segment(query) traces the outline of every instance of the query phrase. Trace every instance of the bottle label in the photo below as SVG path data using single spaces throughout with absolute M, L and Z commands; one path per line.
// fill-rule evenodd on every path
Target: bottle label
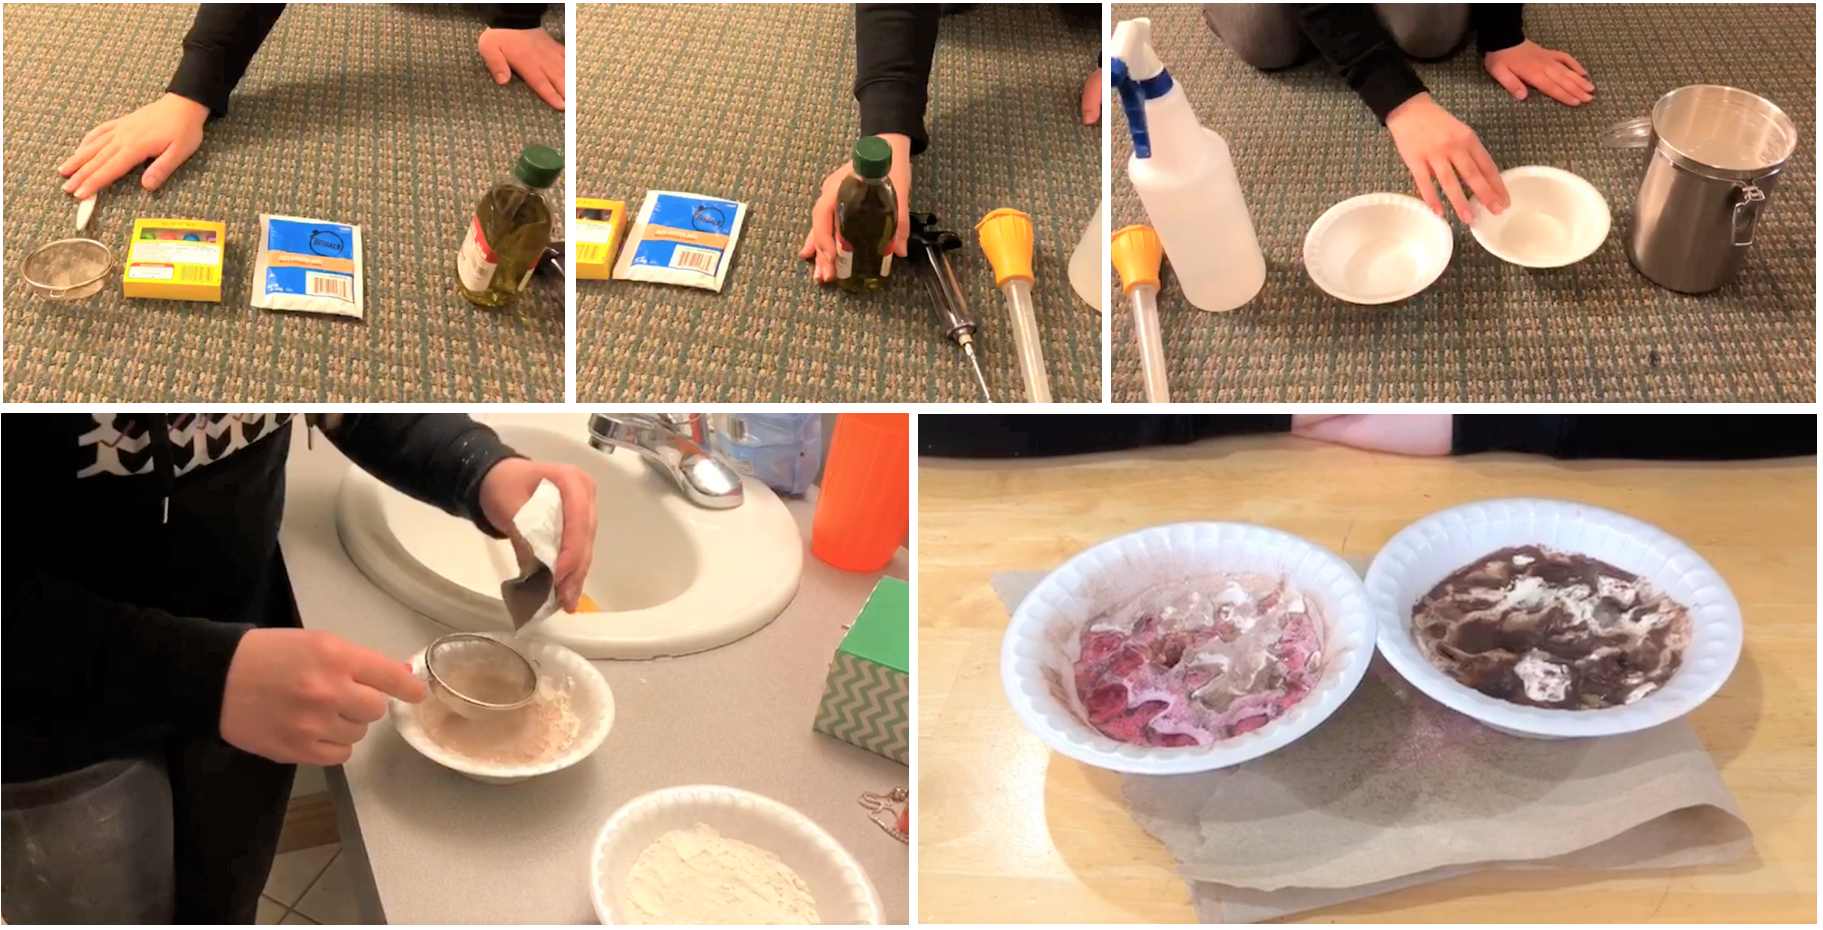
M 844 279 L 851 277 L 853 272 L 853 252 L 838 242 L 836 261 L 836 269 L 835 278 Z
M 472 291 L 485 291 L 490 285 L 499 262 L 499 256 L 488 246 L 478 216 L 474 216 L 458 255 L 458 273 L 464 287 Z
M 880 274 L 881 279 L 889 276 L 890 266 L 893 254 L 889 251 L 882 259 Z

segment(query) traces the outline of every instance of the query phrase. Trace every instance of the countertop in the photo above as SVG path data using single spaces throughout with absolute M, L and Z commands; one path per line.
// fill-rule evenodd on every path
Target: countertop
M 1756 857 L 1717 868 L 1608 875 L 1488 871 L 1293 917 L 1302 922 L 1465 922 L 1503 919 L 1527 922 L 1813 922 L 1816 918 L 1816 459 L 1735 464 L 1567 463 L 1515 455 L 1419 460 L 1276 437 L 1218 441 L 1181 448 L 1019 463 L 965 463 L 923 459 L 919 472 L 918 765 L 919 919 L 923 922 L 1194 922 L 1187 891 L 1162 847 L 1132 822 L 1119 800 L 1119 776 L 1054 755 L 1020 725 L 1003 697 L 998 659 L 1008 614 L 988 582 L 997 571 L 1049 569 L 1096 542 L 1149 525 L 1205 518 L 1257 522 L 1290 531 L 1346 556 L 1370 555 L 1413 519 L 1476 499 L 1516 496 L 1568 498 L 1620 511 L 1655 524 L 1690 544 L 1724 576 L 1742 605 L 1746 628 L 1745 653 L 1727 685 L 1690 718 L 1755 832 Z
M 669 786 L 708 783 L 740 787 L 775 799 L 807 814 L 855 855 L 879 890 L 889 922 L 906 923 L 909 905 L 909 850 L 870 822 L 857 797 L 908 785 L 908 768 L 811 730 L 829 662 L 839 641 L 880 576 L 842 572 L 817 561 L 806 549 L 800 593 L 780 618 L 750 637 L 708 653 L 675 659 L 597 663 L 614 692 L 618 717 L 604 747 L 573 768 L 513 785 L 480 784 L 427 760 L 405 743 L 388 721 L 376 722 L 346 765 L 327 770 L 345 851 L 355 856 L 357 882 L 371 875 L 371 884 L 357 889 L 368 920 L 404 924 L 551 924 L 596 922 L 589 896 L 588 858 L 597 834 L 612 812 L 637 795 Z M 281 541 L 304 623 L 402 659 L 448 630 L 381 592 L 347 557 L 336 535 L 334 502 L 349 461 L 320 436 L 307 451 L 302 429 L 295 431 Z M 804 500 L 788 503 L 807 537 L 813 506 Z M 902 550 L 883 574 L 906 579 L 908 555 Z

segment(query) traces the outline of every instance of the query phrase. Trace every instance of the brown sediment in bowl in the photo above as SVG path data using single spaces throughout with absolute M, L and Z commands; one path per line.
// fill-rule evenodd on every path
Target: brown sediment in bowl
M 1412 608 L 1412 629 L 1421 652 L 1432 664 L 1462 684 L 1486 695 L 1521 705 L 1570 710 L 1600 709 L 1634 703 L 1660 688 L 1678 671 L 1692 633 L 1689 610 L 1634 573 L 1583 555 L 1530 545 L 1500 549 L 1456 570 L 1419 599 Z

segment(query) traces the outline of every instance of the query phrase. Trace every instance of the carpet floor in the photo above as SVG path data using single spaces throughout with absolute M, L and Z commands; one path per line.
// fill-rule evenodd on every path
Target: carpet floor
M 1476 131 L 1501 168 L 1538 164 L 1564 168 L 1590 181 L 1610 204 L 1614 229 L 1596 254 L 1566 269 L 1530 270 L 1506 264 L 1485 251 L 1453 216 L 1454 258 L 1441 279 L 1405 304 L 1370 309 L 1342 304 L 1311 284 L 1300 261 L 1304 233 L 1329 206 L 1360 193 L 1412 190 L 1412 181 L 1388 135 L 1362 103 L 1319 61 L 1276 73 L 1260 73 L 1235 58 L 1205 25 L 1197 5 L 1112 5 L 1111 22 L 1143 16 L 1153 19 L 1155 47 L 1208 126 L 1225 135 L 1232 149 L 1269 270 L 1264 290 L 1250 305 L 1228 315 L 1194 311 L 1168 277 L 1159 302 L 1174 401 L 1323 402 L 1816 402 L 1815 6 L 1809 4 L 1736 6 L 1681 4 L 1541 4 L 1526 7 L 1526 33 L 1542 45 L 1576 55 L 1597 87 L 1594 102 L 1570 109 L 1536 92 L 1519 103 L 1485 74 L 1472 47 L 1441 63 L 1416 65 L 1437 100 Z M 1640 275 L 1625 256 L 1624 239 L 1643 166 L 1641 152 L 1603 149 L 1600 139 L 1609 125 L 1647 113 L 1662 93 L 1695 82 L 1748 88 L 1786 109 L 1802 138 L 1763 215 L 1747 268 L 1723 290 L 1694 298 L 1663 290 Z M 1143 401 L 1139 357 L 1124 300 L 1114 301 L 1110 394 L 1115 401 Z M 1116 115 L 1111 131 L 1112 229 L 1145 219 L 1124 169 L 1132 151 L 1124 116 Z
M 224 118 L 209 125 L 203 147 L 155 194 L 141 189 L 138 169 L 102 192 L 88 234 L 111 247 L 120 264 L 135 217 L 215 219 L 228 225 L 222 304 L 123 298 L 118 266 L 105 289 L 89 299 L 65 303 L 30 295 L 17 272 L 24 257 L 38 245 L 73 234 L 76 201 L 61 192 L 57 168 L 91 127 L 159 97 L 176 67 L 194 4 L 8 4 L 4 11 L 5 302 L 4 319 L 5 400 L 17 402 L 562 402 L 564 398 L 564 305 L 561 279 L 540 277 L 512 308 L 491 311 L 468 304 L 455 290 L 455 255 L 475 203 L 492 182 L 509 174 L 523 145 L 562 146 L 564 119 L 518 80 L 500 87 L 491 80 L 475 47 L 485 22 L 473 9 L 377 4 L 299 4 L 289 8 L 254 59 Z M 364 238 L 365 320 L 312 316 L 250 307 L 259 213 L 284 214 L 359 224 Z M 547 25 L 561 30 L 560 8 L 547 15 Z
M 800 252 L 821 180 L 851 152 L 857 130 L 852 13 L 849 4 L 582 4 L 577 4 L 577 194 L 625 201 L 634 212 L 649 189 L 682 191 L 746 202 L 749 210 L 723 292 L 629 281 L 577 281 L 577 398 L 584 402 L 668 401 L 859 402 L 972 402 L 981 398 L 961 350 L 941 337 L 922 282 L 898 267 L 885 290 L 859 297 L 816 285 Z M 996 401 L 1024 397 L 1003 302 L 970 227 L 994 207 L 1015 207 L 1030 214 L 1035 228 L 1036 305 L 1053 396 L 1062 403 L 1101 400 L 1101 320 L 1067 284 L 1068 257 L 1100 198 L 1101 127 L 1080 124 L 1080 89 L 1099 59 L 1098 24 L 1076 21 L 1053 5 L 981 6 L 944 17 L 930 83 L 930 148 L 914 161 L 912 210 L 934 213 L 967 242 L 950 258 L 980 328 L 978 343 Z

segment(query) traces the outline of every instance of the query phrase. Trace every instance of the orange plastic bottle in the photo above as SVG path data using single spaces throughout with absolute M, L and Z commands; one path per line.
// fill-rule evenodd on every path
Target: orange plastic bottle
M 906 538 L 909 527 L 909 414 L 843 413 L 838 415 L 812 526 L 812 553 L 828 564 L 847 571 L 872 572 L 885 568 Z

